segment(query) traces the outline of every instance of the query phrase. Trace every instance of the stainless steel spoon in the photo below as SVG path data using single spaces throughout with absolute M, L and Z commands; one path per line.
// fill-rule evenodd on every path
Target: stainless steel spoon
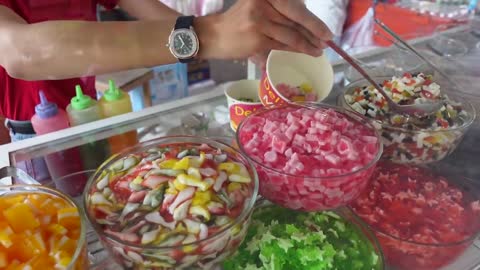
M 398 113 L 413 116 L 417 116 L 421 117 L 430 115 L 436 112 L 441 108 L 443 104 L 439 101 L 435 102 L 428 102 L 417 104 L 405 105 L 401 105 L 395 102 L 390 98 L 379 84 L 373 80 L 367 72 L 351 57 L 342 49 L 338 46 L 332 41 L 326 41 L 327 45 L 343 58 L 354 68 L 370 83 L 379 91 L 386 100 L 389 106 L 390 110 L 394 111 Z

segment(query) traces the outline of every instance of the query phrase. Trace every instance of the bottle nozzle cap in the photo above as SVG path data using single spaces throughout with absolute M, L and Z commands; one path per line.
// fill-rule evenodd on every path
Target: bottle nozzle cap
M 76 96 L 71 99 L 71 104 L 73 109 L 76 110 L 81 110 L 89 108 L 91 105 L 92 107 L 93 100 L 92 98 L 83 94 L 82 90 L 80 85 L 76 85 Z
M 104 96 L 105 100 L 110 101 L 114 101 L 119 100 L 121 99 L 123 95 L 121 90 L 116 87 L 114 82 L 113 80 L 109 80 L 109 88 L 106 92 L 105 90 Z
M 39 92 L 40 99 L 40 103 L 35 106 L 35 112 L 38 116 L 38 117 L 43 119 L 48 118 L 55 116 L 58 112 L 58 108 L 57 104 L 48 101 L 43 91 L 41 89 Z

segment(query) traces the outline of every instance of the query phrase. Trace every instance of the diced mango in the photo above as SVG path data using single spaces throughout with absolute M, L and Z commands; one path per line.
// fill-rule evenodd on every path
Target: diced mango
M 19 269 L 21 270 L 21 263 L 18 261 L 13 261 L 9 263 L 7 268 L 4 270 L 15 270 Z
M 30 263 L 32 269 L 54 269 L 55 262 L 53 259 L 53 258 L 46 256 L 37 256 L 37 257 L 33 259 Z
M 75 207 L 69 207 L 67 208 L 59 209 L 57 215 L 58 223 L 64 227 L 68 229 L 74 229 L 79 227 L 80 225 L 80 217 L 78 211 Z
M 66 228 L 59 224 L 51 224 L 47 226 L 46 230 L 52 234 L 55 235 L 64 235 L 68 233 L 68 230 Z
M 0 249 L 0 268 L 4 268 L 8 266 L 8 262 L 7 253 L 5 251 L 1 251 Z
M 173 167 L 174 170 L 187 170 L 189 167 L 189 158 L 187 157 L 185 157 L 180 160 L 181 161 L 176 162 L 174 166 Z
M 12 238 L 13 245 L 9 248 L 8 249 L 8 253 L 13 255 L 17 259 L 21 262 L 26 262 L 28 261 L 35 256 L 35 253 L 36 249 L 32 248 L 31 242 L 30 242 L 26 236 L 18 235 L 13 235 Z
M 28 205 L 24 204 L 19 204 L 12 206 L 6 210 L 2 211 L 5 217 L 10 226 L 16 233 L 20 233 L 26 230 L 32 230 L 40 226 L 40 221 L 34 215 L 31 209 Z

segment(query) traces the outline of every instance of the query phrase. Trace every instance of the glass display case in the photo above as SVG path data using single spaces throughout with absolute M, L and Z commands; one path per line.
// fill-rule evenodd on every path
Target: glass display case
M 110 153 L 110 138 L 130 132 L 136 132 L 137 140 L 141 142 L 168 135 L 197 135 L 221 139 L 233 138 L 234 134 L 229 125 L 227 102 L 223 92 L 228 83 L 212 87 L 209 91 L 202 94 L 148 108 L 144 110 L 86 124 L 41 136 L 34 139 L 0 146 L 0 166 L 14 166 L 19 162 L 35 158 L 54 155 L 59 166 L 67 166 L 74 160 L 69 150 L 73 150 L 80 155 L 90 152 L 88 159 L 81 159 L 85 177 L 100 165 Z M 480 183 L 480 148 L 476 144 L 476 138 L 480 137 L 480 121 L 477 119 L 473 126 L 465 136 L 462 142 L 453 154 L 436 166 L 447 167 L 462 175 Z M 473 72 L 480 70 L 480 63 L 473 59 L 480 59 L 480 50 L 475 47 L 478 42 L 478 37 L 470 35 L 461 30 L 456 38 L 467 45 L 469 53 L 461 58 L 443 59 L 439 64 L 446 68 L 461 65 L 463 69 Z M 480 268 L 480 240 L 477 240 L 458 261 L 445 269 L 451 270 L 471 270 Z M 89 244 L 90 258 L 98 269 L 107 269 L 112 266 L 108 259 L 108 255 L 97 240 L 94 232 L 90 230 L 87 236 L 87 240 Z M 336 83 L 330 95 L 324 102 L 335 105 L 337 96 L 344 90 L 344 71 L 348 70 L 346 65 L 342 60 L 333 64 L 336 76 Z M 480 93 L 472 91 L 467 87 L 480 84 L 480 76 L 468 76 L 468 81 L 461 79 L 463 74 L 451 71 L 453 75 L 462 80 L 464 89 L 460 95 L 467 97 L 477 109 L 480 108 Z M 381 59 L 390 59 L 394 47 L 375 50 L 356 56 L 365 63 L 372 63 Z M 413 41 L 419 49 L 428 49 L 429 38 Z M 77 173 L 72 171 L 64 170 L 60 174 Z M 52 183 L 60 187 L 61 183 Z

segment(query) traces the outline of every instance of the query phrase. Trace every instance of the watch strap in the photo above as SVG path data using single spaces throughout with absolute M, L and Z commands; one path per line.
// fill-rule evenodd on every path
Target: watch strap
M 193 26 L 195 16 L 181 16 L 177 18 L 174 30 L 183 29 L 188 29 L 192 26 Z

